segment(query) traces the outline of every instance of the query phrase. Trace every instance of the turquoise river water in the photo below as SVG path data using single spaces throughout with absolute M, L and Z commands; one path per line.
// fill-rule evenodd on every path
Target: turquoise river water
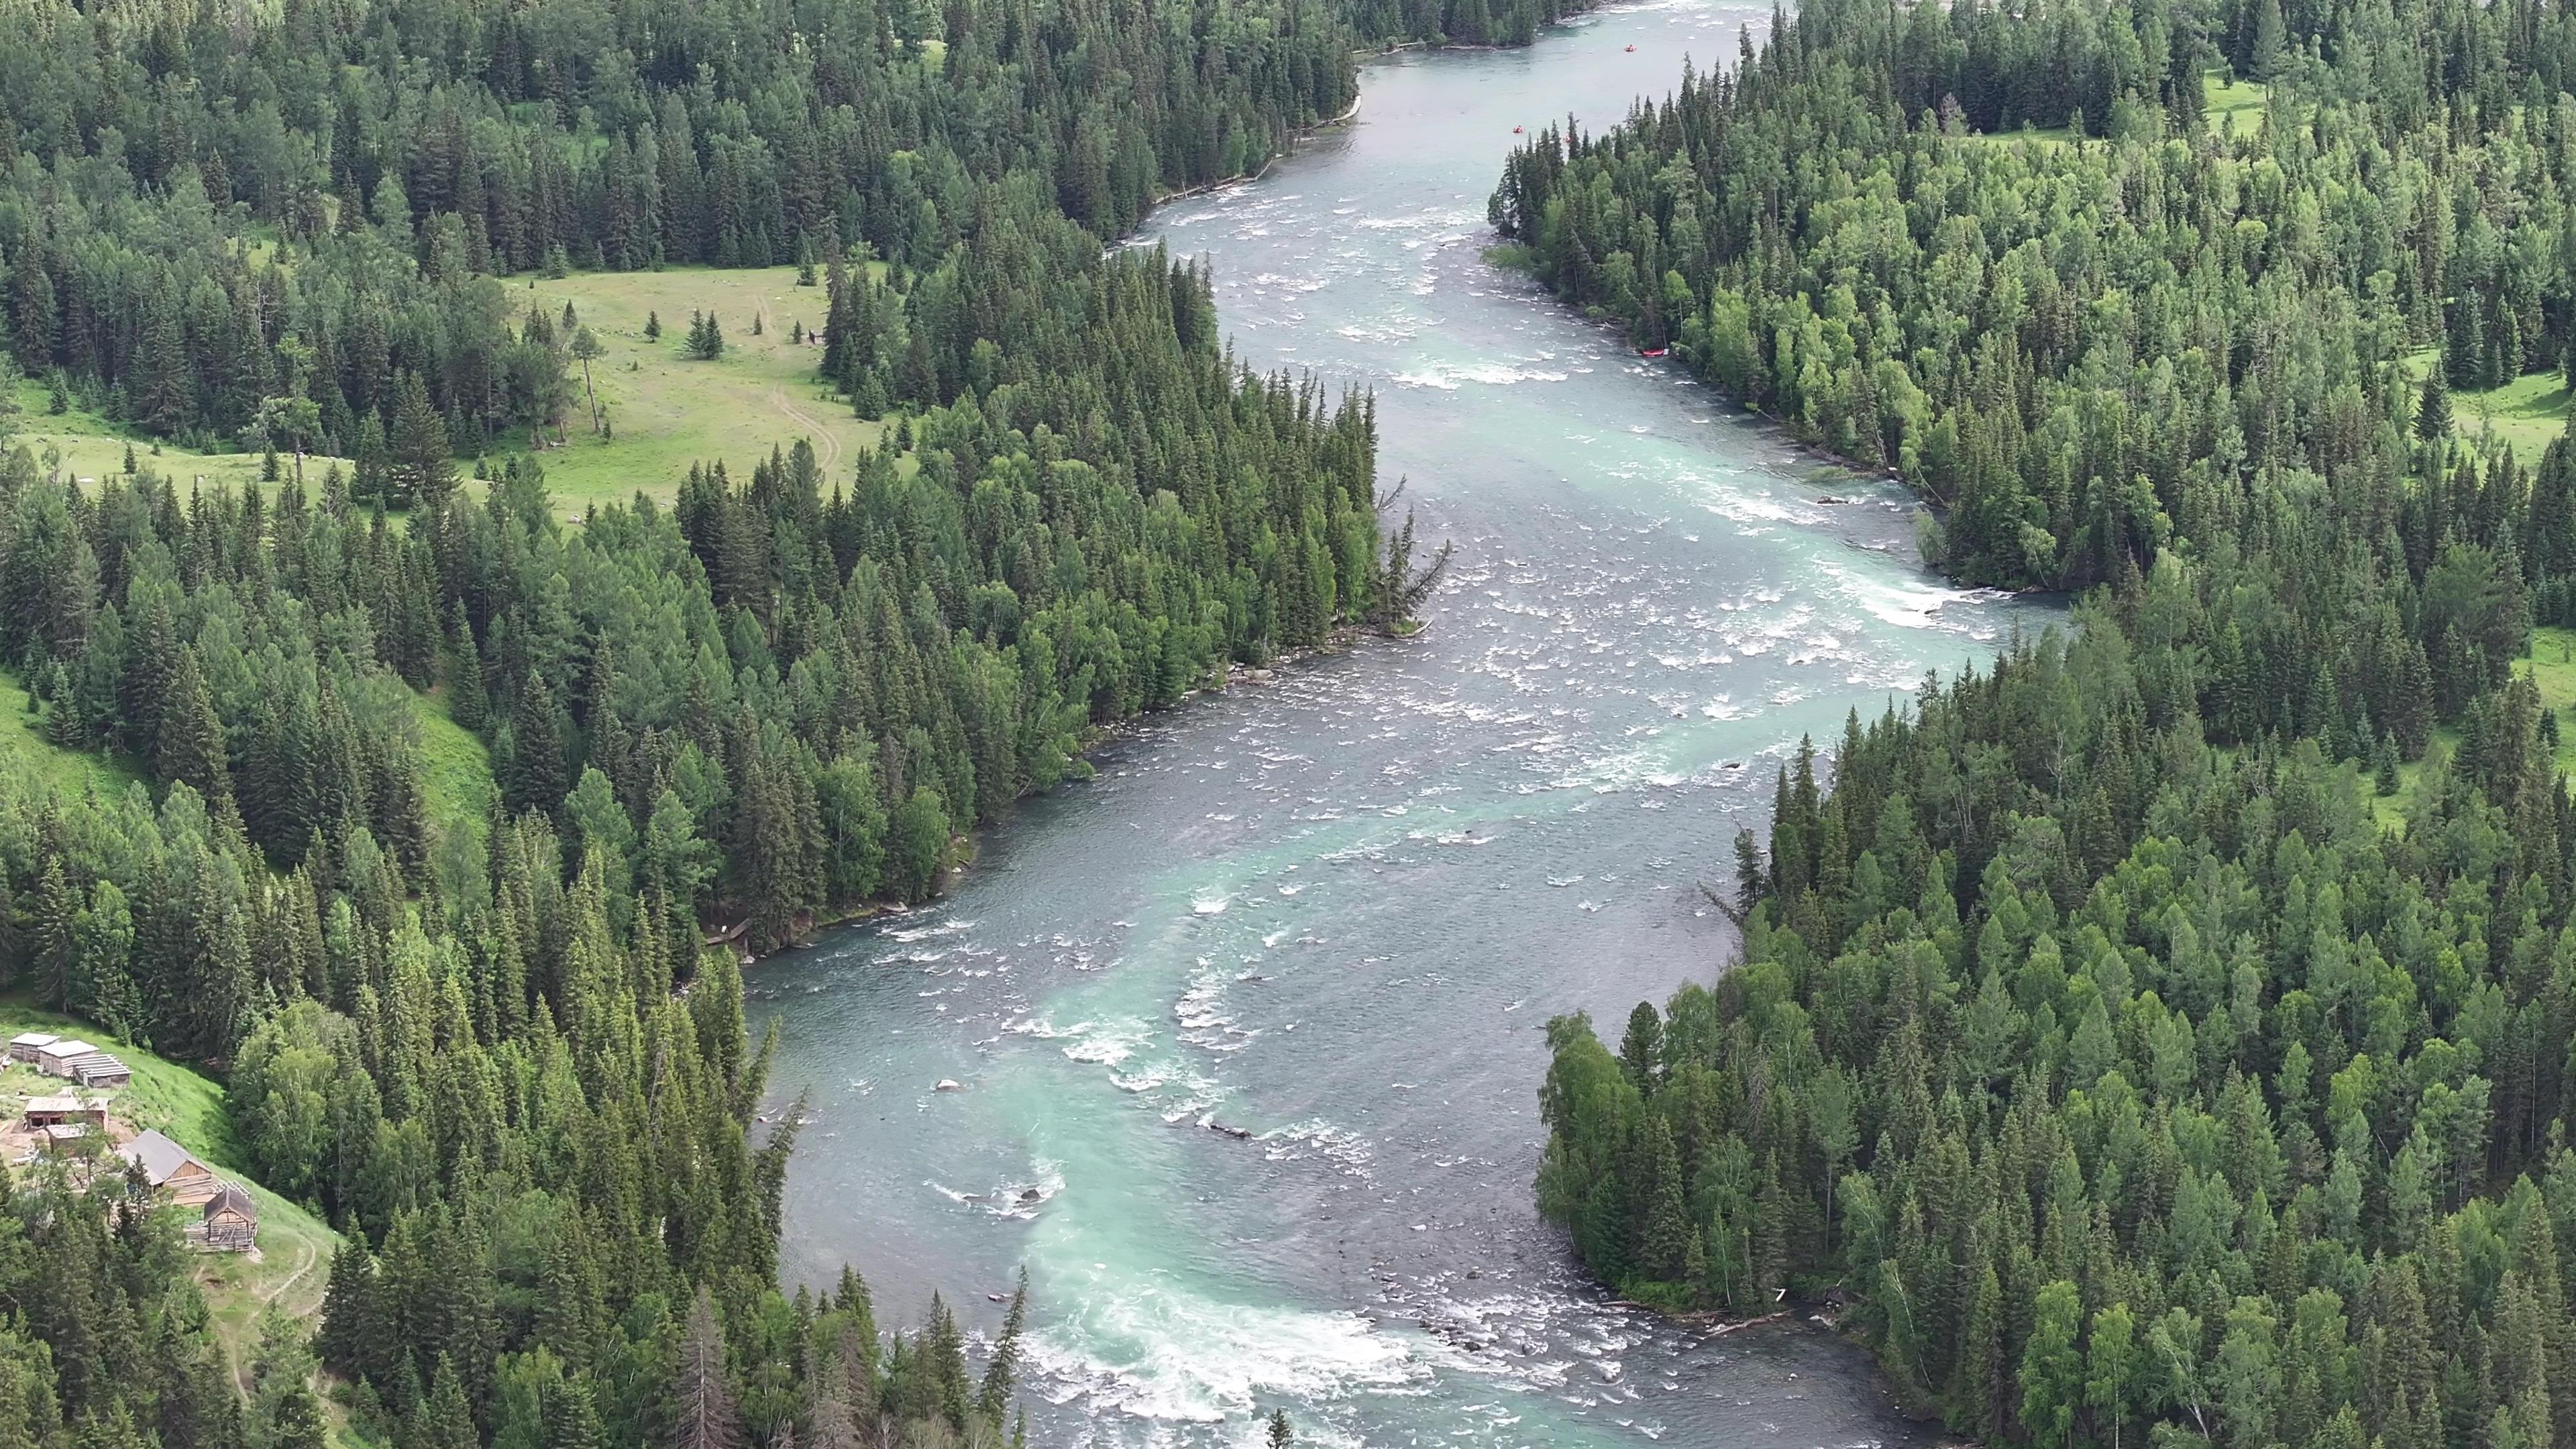
M 1749 7 L 1678 0 L 1601 12 L 1517 52 L 1404 53 L 1366 65 L 1359 114 L 1250 182 L 1166 206 L 1141 240 L 1213 260 L 1220 315 L 1246 361 L 1376 390 L 1385 477 L 1407 476 L 1425 537 L 1455 540 L 1459 559 L 1418 640 L 1369 643 L 1156 717 L 1102 753 L 1100 778 L 1015 810 L 938 909 L 833 934 L 754 970 L 755 1025 L 779 1025 L 778 1095 L 812 1094 L 787 1197 L 789 1271 L 820 1283 L 853 1261 L 875 1286 L 881 1323 L 915 1323 L 936 1287 L 982 1332 L 1023 1264 L 1036 1292 L 1027 1402 L 1038 1443 L 1251 1445 L 1254 1410 L 1286 1406 L 1303 1442 L 1324 1444 L 1896 1446 L 1935 1435 L 1890 1413 L 1886 1391 L 1857 1351 L 1810 1329 L 1708 1336 L 1616 1307 L 1583 1280 L 1530 1204 L 1547 1018 L 1586 1008 L 1613 1033 L 1632 1003 L 1720 970 L 1734 937 L 1696 885 L 1729 879 L 1733 832 L 1766 811 L 1772 768 L 1804 731 L 1830 742 L 1843 721 L 2054 617 L 2042 607 L 1948 588 L 1915 562 L 1909 501 L 1891 486 L 1825 470 L 1681 375 L 1484 263 L 1485 200 L 1514 131 L 1573 114 L 1597 128 L 1677 81 L 1683 59 L 1730 61 Z

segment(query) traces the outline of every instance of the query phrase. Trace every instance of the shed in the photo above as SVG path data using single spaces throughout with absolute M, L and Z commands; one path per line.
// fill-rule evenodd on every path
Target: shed
M 13 1060 L 31 1063 L 36 1062 L 40 1050 L 60 1039 L 55 1034 L 31 1031 L 17 1035 L 8 1043 L 8 1055 Z
M 71 1075 L 82 1087 L 123 1087 L 131 1083 L 131 1070 L 118 1058 L 110 1053 L 99 1051 L 74 1060 L 71 1065 Z
M 200 1206 L 213 1198 L 221 1185 L 206 1165 L 159 1131 L 146 1131 L 118 1149 L 119 1155 L 141 1165 L 151 1186 L 165 1199 L 183 1206 Z
M 256 1206 L 246 1191 L 237 1185 L 224 1182 L 206 1203 L 199 1236 L 203 1246 L 211 1250 L 239 1252 L 248 1251 L 255 1241 L 258 1221 Z
M 37 1129 L 39 1143 L 46 1151 L 63 1151 L 78 1145 L 90 1136 L 89 1128 L 73 1123 L 58 1123 L 46 1125 Z
M 105 1106 L 85 1102 L 76 1095 L 68 1093 L 29 1099 L 24 1107 L 24 1119 L 32 1127 L 68 1125 L 104 1128 L 107 1113 Z
M 72 1064 L 81 1058 L 97 1054 L 101 1049 L 85 1041 L 68 1038 L 57 1038 L 36 1048 L 34 1060 L 39 1069 L 50 1075 L 69 1078 L 72 1074 Z

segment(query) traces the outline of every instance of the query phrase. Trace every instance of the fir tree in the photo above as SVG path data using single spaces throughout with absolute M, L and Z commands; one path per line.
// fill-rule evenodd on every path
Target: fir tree
M 2447 438 L 2451 430 L 2452 420 L 2445 380 L 2440 369 L 2434 369 L 2427 376 L 2421 388 L 2414 426 L 2415 437 L 2430 444 Z

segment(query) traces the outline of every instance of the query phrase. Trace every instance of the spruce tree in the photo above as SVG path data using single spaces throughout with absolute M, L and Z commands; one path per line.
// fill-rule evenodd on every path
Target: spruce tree
M 673 1427 L 672 1449 L 732 1449 L 741 1442 L 741 1427 L 729 1381 L 723 1334 L 711 1292 L 702 1284 L 692 1301 L 679 1344 L 677 1369 L 670 1396 L 669 1421 Z
M 222 724 L 216 713 L 193 647 L 181 648 L 171 698 L 161 717 L 160 733 L 153 759 L 154 770 L 168 783 L 186 783 L 199 794 L 219 817 L 233 808 L 234 796 L 225 750 Z
M 2452 426 L 2452 416 L 2447 394 L 2447 385 L 2441 370 L 2437 368 L 2429 372 L 2421 388 L 2414 426 L 2415 435 L 2421 442 L 2435 442 L 2448 437 Z
M 467 614 L 464 600 L 458 599 L 453 608 L 449 636 L 447 681 L 449 712 L 455 723 L 471 732 L 480 733 L 488 721 L 489 709 L 485 687 L 483 666 Z
M 76 930 L 78 899 L 67 878 L 60 855 L 49 855 L 40 874 L 29 944 L 32 982 L 40 999 L 54 1012 L 68 1011 L 71 1002 L 78 945 Z
M 456 478 L 453 454 L 443 420 L 432 404 L 425 386 L 417 373 L 405 372 L 397 383 L 394 417 L 389 440 L 388 503 L 397 506 L 418 506 L 435 512 L 454 490 Z

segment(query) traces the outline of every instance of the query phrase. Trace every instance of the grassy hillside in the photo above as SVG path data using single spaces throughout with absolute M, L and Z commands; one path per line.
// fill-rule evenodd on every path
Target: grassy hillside
M 2204 74 L 2205 115 L 2211 130 L 2221 133 L 2251 134 L 2261 126 L 2268 102 L 2268 87 L 2258 82 L 2228 78 L 2225 69 L 2211 69 Z
M 124 428 L 78 405 L 59 415 L 49 413 L 46 387 L 30 380 L 19 386 L 18 442 L 30 448 L 41 461 L 54 452 L 67 475 L 89 483 L 122 472 L 129 442 L 139 463 L 171 479 L 184 495 L 194 480 L 201 479 L 210 487 L 220 482 L 241 489 L 259 484 L 263 458 L 256 452 L 200 452 L 164 442 L 155 453 L 155 440 L 136 430 Z M 337 460 L 346 469 L 346 461 L 308 453 L 305 465 L 308 490 L 318 493 L 324 472 Z M 292 455 L 281 454 L 281 467 L 292 468 Z
M 507 281 L 513 307 L 539 306 L 556 319 L 568 300 L 605 351 L 589 371 L 613 437 L 604 442 L 590 431 L 587 395 L 575 363 L 568 445 L 536 451 L 564 516 L 576 518 L 593 501 L 623 501 L 639 490 L 667 500 L 691 462 L 722 460 L 737 470 L 800 437 L 809 438 L 826 469 L 838 469 L 860 445 L 874 445 L 884 425 L 856 417 L 814 379 L 820 345 L 791 342 L 793 324 L 819 329 L 827 306 L 822 287 L 796 287 L 794 267 L 739 270 L 687 268 L 656 272 L 584 274 L 557 281 L 517 278 Z M 195 479 L 241 487 L 258 485 L 263 460 L 256 452 L 202 453 L 153 440 L 79 407 L 49 415 L 46 387 L 30 380 L 18 388 L 20 440 L 43 460 L 51 450 L 71 477 L 92 481 L 122 472 L 129 441 L 141 463 L 172 479 L 183 493 Z M 728 343 L 723 357 L 706 362 L 687 360 L 681 351 L 692 311 L 713 311 Z M 307 455 L 307 487 L 318 492 L 322 472 L 337 459 Z M 488 451 L 491 458 L 529 449 L 529 439 L 512 436 Z M 663 329 L 658 342 L 644 337 L 647 320 L 658 315 Z
M 558 281 L 520 279 L 511 283 L 516 303 L 535 303 L 557 318 L 568 300 L 605 351 L 590 370 L 614 437 L 604 443 L 590 433 L 577 363 L 570 445 L 538 454 L 551 493 L 567 514 L 577 515 L 590 500 L 624 500 L 638 489 L 667 499 L 692 461 L 724 460 L 732 469 L 744 470 L 774 447 L 809 437 L 827 470 L 839 469 L 858 447 L 875 443 L 883 425 L 857 418 L 814 379 L 821 347 L 791 342 L 793 323 L 815 330 L 824 322 L 826 300 L 822 287 L 796 287 L 794 267 L 744 270 L 676 269 L 654 272 L 585 274 Z M 722 358 L 691 361 L 682 352 L 692 311 L 712 311 L 728 344 Z M 645 324 L 657 315 L 662 327 L 658 342 L 644 337 Z M 763 321 L 763 335 L 752 335 L 755 316 Z
M 414 707 L 422 733 L 422 756 L 425 769 L 427 803 L 430 820 L 441 829 L 465 829 L 480 839 L 496 787 L 485 742 L 453 721 L 442 696 L 414 695 Z
M 296 1320 L 313 1320 L 319 1312 L 338 1236 L 314 1215 L 261 1187 L 251 1176 L 224 1110 L 222 1085 L 196 1071 L 125 1045 L 111 1047 L 134 1072 L 133 1084 L 112 1096 L 110 1111 L 140 1128 L 161 1131 L 250 1192 L 261 1214 L 255 1254 L 202 1254 L 196 1265 L 218 1333 L 246 1391 L 249 1367 L 260 1340 L 262 1318 L 272 1309 Z M 0 1040 L 30 1030 L 77 1035 L 106 1043 L 111 1040 L 83 1022 L 0 999 Z M 57 1090 L 61 1083 L 14 1063 L 0 1070 L 0 1105 L 14 1113 L 24 1097 Z
M 2555 755 L 2556 767 L 2561 773 L 2576 773 L 2576 629 L 2546 626 L 2534 628 L 2530 658 L 2515 662 L 2516 671 L 2531 675 L 2538 688 L 2543 706 L 2559 715 L 2560 741 Z
M 2511 445 L 2525 466 L 2536 463 L 2549 442 L 2565 431 L 2570 394 L 2562 376 L 2555 372 L 2525 374 L 2487 392 L 2452 395 L 2454 432 L 2470 440 L 2491 429 L 2498 440 Z
M 40 716 L 30 710 L 32 701 L 24 684 L 13 671 L 0 670 L 0 758 L 31 765 L 44 778 L 65 794 L 75 794 L 94 784 L 105 797 L 119 792 L 139 777 L 126 763 L 87 752 L 63 749 L 44 739 Z

